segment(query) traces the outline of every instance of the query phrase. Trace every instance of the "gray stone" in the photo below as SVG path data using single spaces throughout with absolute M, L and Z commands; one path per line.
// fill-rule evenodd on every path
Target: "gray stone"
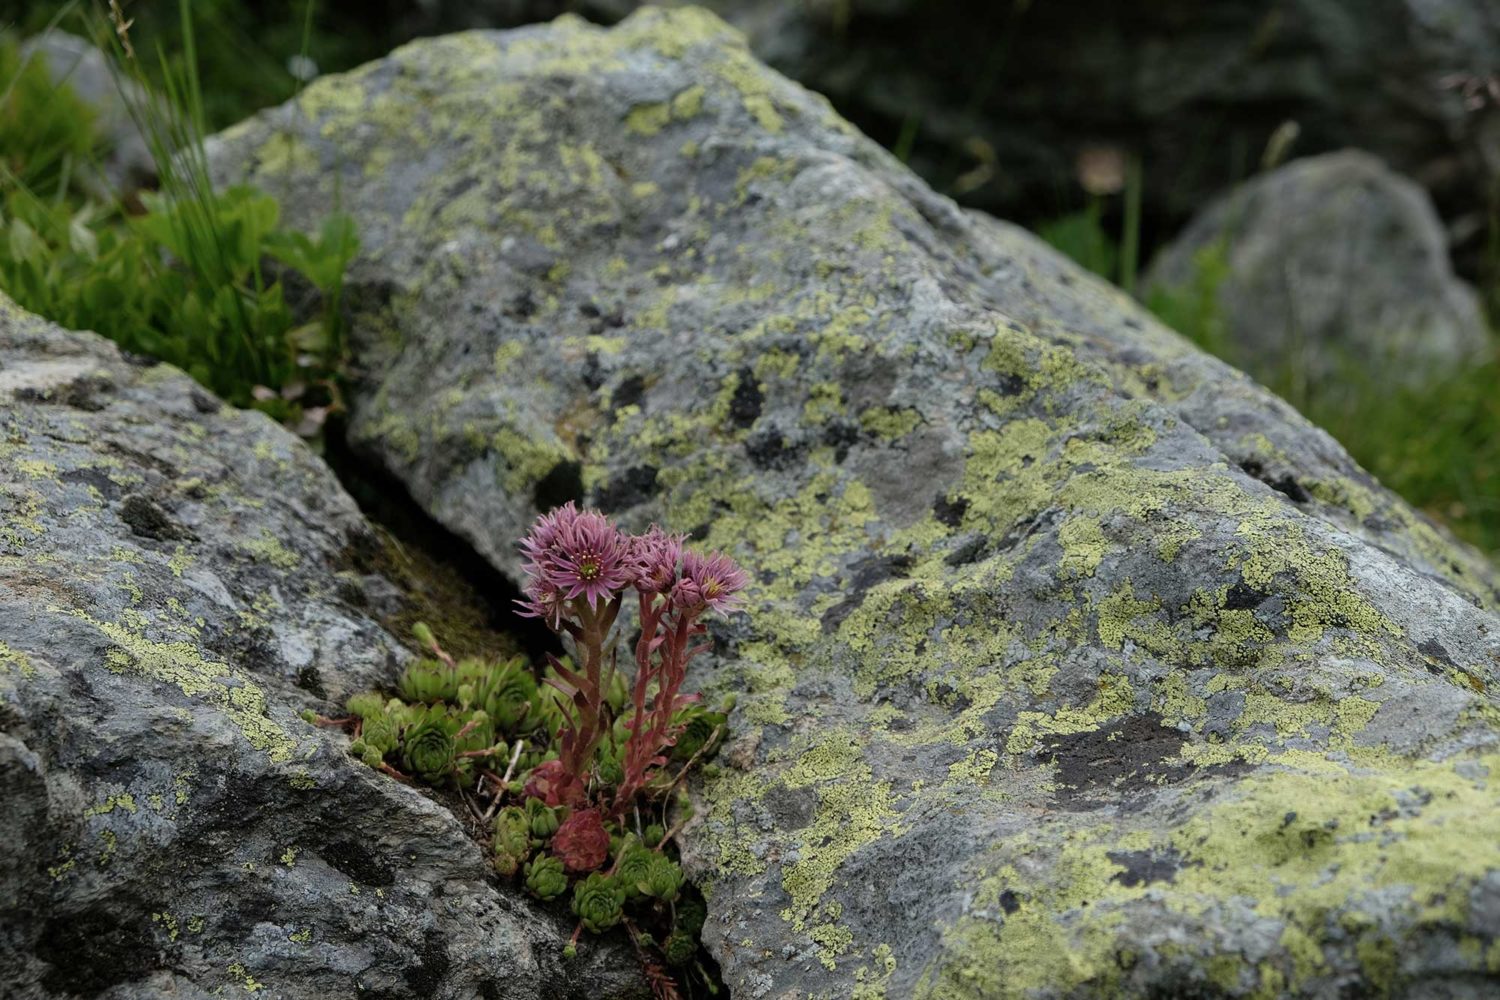
M 570 497 L 601 504 L 634 528 L 656 520 L 731 552 L 753 573 L 748 612 L 714 626 L 717 649 L 691 680 L 712 695 L 738 692 L 732 742 L 696 789 L 702 810 L 683 838 L 687 861 L 710 895 L 706 939 L 735 997 L 953 997 L 1475 995 L 1495 988 L 1488 888 L 1500 856 L 1494 832 L 1500 632 L 1494 571 L 1360 472 L 1334 442 L 1246 378 L 1202 353 L 1017 228 L 955 208 L 805 90 L 757 64 L 740 38 L 707 13 L 642 11 L 608 32 L 574 19 L 508 33 L 470 33 L 415 43 L 223 134 L 212 151 L 223 181 L 247 177 L 280 195 L 290 219 L 311 226 L 337 198 L 360 221 L 363 251 L 351 274 L 354 443 L 407 484 L 416 500 L 507 574 L 518 574 L 515 539 L 540 508 Z
M 572 922 L 501 885 L 450 808 L 348 757 L 345 738 L 299 720 L 304 706 L 328 712 L 348 693 L 391 680 L 402 653 L 362 598 L 382 543 L 318 458 L 264 415 L 228 409 L 175 369 L 124 357 L 100 337 L 53 328 L 0 297 L 0 858 L 0 995 L 20 1000 L 257 994 L 273 998 L 638 996 L 640 980 L 628 951 L 601 945 L 570 966 L 560 956 Z
M 54 81 L 69 88 L 95 115 L 95 130 L 105 149 L 100 166 L 103 176 L 93 179 L 100 195 L 107 198 L 124 196 L 156 183 L 156 167 L 147 142 L 132 114 L 132 108 L 141 109 L 148 106 L 150 99 L 137 83 L 111 70 L 106 56 L 87 40 L 60 30 L 52 29 L 26 39 L 19 48 L 22 59 L 43 59 Z
M 1479 359 L 1491 345 L 1476 292 L 1453 274 L 1441 223 L 1423 189 L 1388 170 L 1370 154 L 1347 151 L 1293 162 L 1246 184 L 1206 208 L 1154 261 L 1148 284 L 1178 295 L 1211 290 L 1217 303 L 1226 357 L 1260 379 L 1280 385 L 1292 371 L 1311 385 L 1360 376 L 1377 384 L 1431 380 Z

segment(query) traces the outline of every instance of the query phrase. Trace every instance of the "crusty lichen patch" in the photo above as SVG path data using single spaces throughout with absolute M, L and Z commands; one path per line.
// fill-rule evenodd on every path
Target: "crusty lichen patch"
M 1121 991 L 1134 963 L 1120 961 L 1125 904 L 1154 897 L 1190 936 L 1197 921 L 1236 912 L 1235 920 L 1262 920 L 1285 948 L 1280 958 L 1224 955 L 1211 962 L 1192 943 L 1179 955 L 1180 974 L 1243 996 L 1278 997 L 1338 979 L 1341 969 L 1362 972 L 1371 995 L 1392 995 L 1402 983 L 1397 966 L 1388 960 L 1390 926 L 1398 921 L 1432 929 L 1466 921 L 1472 886 L 1500 866 L 1500 847 L 1488 832 L 1498 799 L 1491 781 L 1500 757 L 1490 754 L 1439 763 L 1391 760 L 1335 765 L 1329 776 L 1275 770 L 1239 783 L 1170 833 L 1123 835 L 1112 823 L 1081 830 L 1058 845 L 1044 838 L 1024 838 L 999 848 L 977 890 L 972 913 L 944 932 L 944 955 L 929 967 L 917 995 L 935 998 L 1023 996 L 1034 990 Z M 1123 852 L 1173 859 L 1150 881 L 1129 875 Z M 1060 859 L 1041 877 L 1025 859 L 1036 851 L 1061 850 Z M 1002 891 L 1014 899 L 1009 910 L 998 901 Z
M 238 671 L 225 664 L 205 659 L 192 644 L 184 642 L 154 642 L 119 624 L 95 619 L 83 611 L 72 611 L 71 616 L 89 624 L 109 639 L 112 645 L 106 652 L 105 667 L 117 673 L 130 672 L 174 685 L 186 696 L 213 705 L 232 721 L 252 747 L 267 754 L 272 763 L 285 763 L 293 758 L 298 744 L 281 726 L 269 718 L 265 697 L 261 689 Z

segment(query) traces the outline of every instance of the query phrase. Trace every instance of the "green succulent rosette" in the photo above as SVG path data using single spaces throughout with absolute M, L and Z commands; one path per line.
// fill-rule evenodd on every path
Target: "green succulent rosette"
M 497 871 L 504 876 L 514 875 L 531 851 L 530 825 L 523 809 L 511 805 L 499 811 L 493 823 L 493 841 L 494 864 Z
M 575 884 L 573 893 L 572 910 L 586 929 L 596 933 L 601 933 L 616 925 L 622 919 L 625 891 L 615 878 L 596 872 Z
M 672 760 L 679 762 L 686 762 L 708 747 L 709 743 L 727 722 L 727 714 L 700 708 L 691 708 L 683 712 L 678 713 L 676 721 L 685 727 L 678 736 L 670 755 Z
M 525 805 L 525 811 L 532 835 L 543 839 L 551 837 L 557 831 L 564 817 L 565 810 L 561 808 L 552 808 L 545 805 L 540 799 L 528 798 Z
M 369 747 L 375 749 L 382 755 L 394 751 L 400 742 L 399 726 L 383 708 L 379 713 L 365 717 L 361 727 L 360 740 Z
M 662 943 L 661 950 L 668 963 L 674 966 L 683 966 L 691 962 L 697 952 L 698 946 L 698 940 L 696 936 L 680 930 L 675 930 Z
M 607 741 L 598 747 L 595 763 L 595 773 L 602 784 L 610 786 L 618 786 L 624 779 L 623 760 L 624 742 L 612 746 Z
M 688 934 L 696 939 L 701 932 L 707 917 L 706 905 L 701 899 L 691 898 L 679 901 L 675 908 L 676 921 L 675 929 Z
M 457 701 L 458 683 L 454 670 L 439 660 L 422 659 L 413 662 L 404 670 L 397 684 L 397 693 L 404 702 L 432 704 Z
M 486 708 L 501 729 L 507 732 L 514 732 L 525 723 L 533 722 L 534 702 L 538 692 L 537 682 L 524 658 L 519 657 L 497 668 L 485 701 Z
M 402 756 L 408 772 L 413 773 L 432 784 L 438 784 L 455 772 L 456 745 L 445 724 L 446 720 L 440 713 L 431 713 L 410 725 L 402 735 L 401 744 Z
M 643 831 L 642 838 L 643 843 L 648 847 L 654 848 L 658 846 L 665 836 L 666 831 L 663 825 L 654 823 L 646 826 Z
M 368 720 L 371 716 L 384 714 L 387 700 L 377 691 L 367 691 L 350 696 L 346 703 L 346 708 L 349 714 Z
M 645 892 L 643 885 L 649 881 L 652 872 L 654 852 L 633 839 L 624 846 L 616 870 L 616 875 L 629 898 L 633 899 Z
M 539 899 L 550 900 L 562 895 L 568 888 L 568 879 L 561 861 L 548 855 L 541 855 L 525 865 L 525 883 L 527 890 Z
M 349 752 L 368 766 L 378 769 L 384 761 L 384 754 L 379 750 L 369 745 L 363 739 L 357 739 L 349 746 Z
M 638 883 L 638 887 L 642 894 L 669 902 L 677 897 L 684 880 L 680 865 L 661 854 L 652 852 L 647 876 Z
M 456 746 L 459 753 L 488 750 L 496 745 L 497 738 L 494 724 L 488 714 L 481 709 L 454 714 L 453 720 L 456 724 L 454 731 L 455 735 L 467 728 L 463 736 L 456 738 Z

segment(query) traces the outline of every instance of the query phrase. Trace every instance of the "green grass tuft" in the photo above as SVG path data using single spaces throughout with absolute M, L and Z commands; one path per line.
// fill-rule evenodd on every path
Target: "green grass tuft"
M 0 287 L 22 306 L 69 328 L 96 330 L 130 351 L 175 364 L 234 404 L 262 408 L 311 436 L 338 401 L 337 379 L 344 359 L 340 313 L 344 272 L 359 246 L 354 224 L 347 215 L 334 213 L 313 236 L 281 228 L 279 203 L 269 195 L 243 186 L 217 191 L 210 180 L 204 144 L 206 118 L 191 8 L 181 0 L 179 33 L 184 49 L 179 58 L 156 52 L 157 75 L 148 75 L 125 35 L 96 19 L 92 35 L 111 44 L 119 79 L 142 85 L 139 91 L 122 86 L 129 110 L 153 155 L 161 188 L 128 203 L 91 200 L 69 183 L 78 165 L 99 154 L 90 112 L 36 60 L 24 66 L 0 54 L 0 157 Z M 287 283 L 312 289 L 318 315 L 306 323 L 287 305 Z M 9 125 L 45 121 L 45 129 Z M 161 90 L 146 90 L 155 79 Z

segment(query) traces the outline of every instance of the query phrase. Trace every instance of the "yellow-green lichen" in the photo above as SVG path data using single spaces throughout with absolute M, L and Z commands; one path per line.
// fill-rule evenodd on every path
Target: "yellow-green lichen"
M 0 674 L 15 671 L 24 679 L 33 679 L 36 674 L 36 669 L 29 658 L 24 652 L 13 649 L 4 642 L 0 640 Z
M 114 623 L 96 620 L 82 611 L 72 611 L 71 615 L 94 627 L 114 644 L 110 652 L 117 654 L 126 668 L 151 679 L 172 684 L 188 697 L 205 701 L 219 709 L 240 731 L 252 747 L 267 754 L 273 764 L 292 760 L 296 741 L 267 716 L 267 705 L 262 691 L 238 671 L 226 664 L 204 659 L 191 644 L 180 642 L 154 642 Z
M 1110 824 L 1068 834 L 1056 845 L 1045 830 L 997 848 L 1002 857 L 1056 859 L 1049 865 L 1001 863 L 980 884 L 970 912 L 945 931 L 943 954 L 925 973 L 917 995 L 930 998 L 1020 997 L 1032 990 L 1106 992 L 1119 985 L 1118 930 L 1132 903 L 1152 897 L 1186 919 L 1212 919 L 1217 907 L 1249 903 L 1260 919 L 1279 922 L 1283 956 L 1259 967 L 1219 951 L 1213 973 L 1217 982 L 1254 982 L 1265 996 L 1300 985 L 1326 968 L 1329 949 L 1346 949 L 1375 989 L 1384 992 L 1394 985 L 1388 940 L 1374 920 L 1396 916 L 1437 929 L 1466 919 L 1470 886 L 1500 865 L 1500 845 L 1483 831 L 1495 806 L 1494 791 L 1476 773 L 1497 773 L 1500 758 L 1489 754 L 1471 763 L 1388 760 L 1375 770 L 1333 765 L 1336 781 L 1321 773 L 1271 771 L 1240 781 L 1216 803 L 1188 817 L 1175 829 L 1128 838 Z M 1148 848 L 1181 859 L 1169 885 L 1117 878 L 1123 867 L 1110 853 Z M 981 917 L 1003 891 L 1016 892 L 1026 903 L 1001 923 Z
M 301 560 L 299 555 L 286 547 L 270 530 L 262 528 L 259 538 L 241 542 L 240 547 L 258 561 L 283 569 L 292 569 L 297 567 Z

